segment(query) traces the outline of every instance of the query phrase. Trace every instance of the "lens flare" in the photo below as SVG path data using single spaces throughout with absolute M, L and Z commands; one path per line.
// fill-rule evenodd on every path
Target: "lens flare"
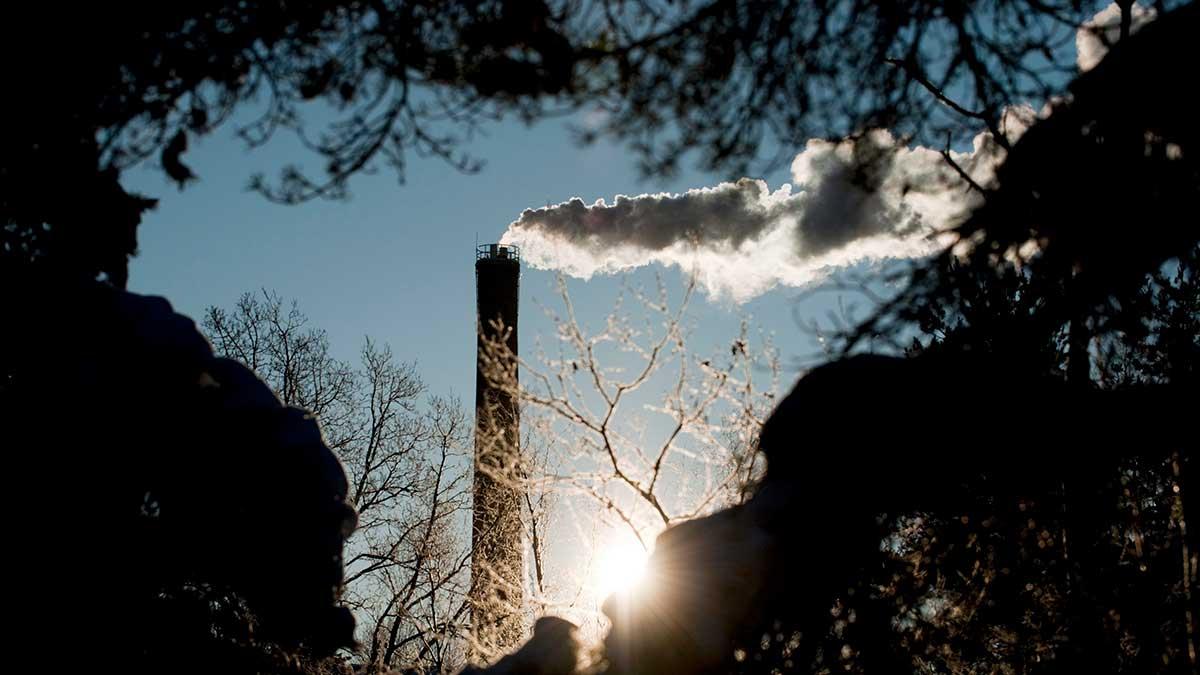
M 629 590 L 639 584 L 645 577 L 649 553 L 636 543 L 623 541 L 610 544 L 598 551 L 593 569 L 593 581 L 596 589 L 601 598 L 606 597 L 612 594 Z

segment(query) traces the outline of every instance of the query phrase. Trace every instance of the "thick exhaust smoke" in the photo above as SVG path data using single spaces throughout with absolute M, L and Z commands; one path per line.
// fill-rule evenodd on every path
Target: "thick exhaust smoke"
M 813 140 L 792 161 L 791 172 L 797 189 L 786 183 L 772 192 L 765 181 L 749 179 L 673 194 L 618 195 L 610 205 L 601 199 L 589 204 L 577 197 L 553 206 L 525 210 L 508 228 L 500 241 L 521 246 L 527 264 L 584 278 L 600 273 L 611 273 L 655 263 L 675 265 L 693 274 L 711 297 L 743 302 L 778 286 L 800 287 L 818 281 L 837 270 L 860 262 L 920 257 L 939 248 L 938 233 L 958 223 L 980 198 L 938 151 L 922 147 L 907 148 L 886 131 L 874 131 L 857 138 L 833 142 Z M 950 153 L 950 158 L 979 185 L 990 185 L 1003 152 L 986 133 L 978 135 L 969 151 Z M 1030 108 L 1011 108 L 1005 115 L 1006 134 L 1012 140 L 1021 134 L 1035 116 Z
M 521 245 L 527 264 L 583 278 L 657 263 L 677 266 L 693 274 L 710 296 L 743 302 L 778 286 L 798 287 L 817 282 L 840 269 L 861 262 L 921 257 L 941 247 L 938 234 L 955 225 L 982 199 L 960 174 L 960 170 L 979 186 L 991 187 L 1004 152 L 987 133 L 976 136 L 969 151 L 948 153 L 956 168 L 935 148 L 907 147 L 887 132 L 877 131 L 835 143 L 813 139 L 791 164 L 792 182 L 772 191 L 764 181 L 748 179 L 672 194 L 618 195 L 611 205 L 600 199 L 589 205 L 577 197 L 553 206 L 525 210 L 503 235 L 501 243 Z M 1094 67 L 1119 37 L 1121 9 L 1113 2 L 1084 23 L 1076 33 L 1077 65 L 1082 72 Z M 1014 143 L 1037 116 L 1031 107 L 1017 106 L 1004 111 L 1001 127 L 1008 140 Z M 1134 3 L 1130 8 L 1133 32 L 1155 19 L 1155 8 Z

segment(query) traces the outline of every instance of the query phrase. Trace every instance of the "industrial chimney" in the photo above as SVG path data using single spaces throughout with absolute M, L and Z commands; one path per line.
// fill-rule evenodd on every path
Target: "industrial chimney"
M 473 632 L 480 658 L 512 650 L 523 638 L 523 527 L 521 522 L 519 472 L 519 411 L 512 392 L 496 381 L 506 371 L 515 385 L 516 369 L 519 281 L 519 248 L 501 244 L 477 245 L 475 266 L 477 287 L 477 355 L 476 414 L 472 528 L 473 542 L 471 599 Z M 496 344 L 505 344 L 508 348 L 497 353 Z

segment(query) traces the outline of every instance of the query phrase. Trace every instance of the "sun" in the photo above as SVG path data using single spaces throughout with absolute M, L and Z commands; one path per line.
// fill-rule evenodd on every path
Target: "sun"
M 645 578 L 649 553 L 635 541 L 612 542 L 598 551 L 593 568 L 593 583 L 601 599 L 616 593 L 630 590 Z

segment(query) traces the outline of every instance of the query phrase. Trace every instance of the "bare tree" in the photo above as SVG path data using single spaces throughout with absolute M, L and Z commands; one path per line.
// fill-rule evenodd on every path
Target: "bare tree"
M 319 419 L 328 442 L 344 463 L 350 482 L 350 499 L 359 514 L 358 528 L 346 545 L 344 599 L 358 616 L 360 649 L 353 657 L 372 673 L 400 667 L 415 667 L 427 672 L 451 672 L 463 663 L 462 641 L 468 616 L 466 600 L 471 545 L 464 525 L 469 503 L 468 465 L 463 455 L 470 436 L 470 421 L 457 399 L 429 396 L 413 364 L 398 362 L 388 346 L 366 339 L 356 365 L 334 357 L 326 332 L 312 325 L 294 302 L 288 305 L 277 295 L 263 290 L 261 294 L 244 294 L 231 310 L 210 306 L 202 324 L 219 354 L 240 360 L 257 372 L 286 403 L 308 409 Z
M 597 532 L 613 528 L 627 531 L 646 549 L 666 527 L 743 500 L 764 468 L 756 447 L 757 433 L 774 403 L 779 374 L 777 353 L 766 336 L 754 348 L 748 321 L 719 354 L 701 356 L 689 347 L 690 328 L 687 310 L 695 286 L 689 284 L 679 302 L 673 306 L 661 281 L 653 293 L 629 287 L 617 300 L 602 329 L 591 333 L 576 315 L 564 281 L 557 282 L 562 311 L 548 311 L 558 330 L 551 345 L 539 344 L 532 359 L 512 359 L 501 342 L 488 346 L 489 375 L 520 397 L 530 447 L 543 449 L 539 458 L 526 457 L 525 490 L 529 514 L 547 516 L 575 530 L 578 538 L 596 546 Z M 556 579 L 544 584 L 548 562 L 542 552 L 534 554 L 535 596 L 541 608 L 594 610 L 595 599 L 581 601 L 584 579 Z M 545 548 L 548 524 L 543 520 L 532 545 Z M 573 561 L 576 570 L 588 568 L 594 561 Z M 521 368 L 520 385 L 513 374 Z

